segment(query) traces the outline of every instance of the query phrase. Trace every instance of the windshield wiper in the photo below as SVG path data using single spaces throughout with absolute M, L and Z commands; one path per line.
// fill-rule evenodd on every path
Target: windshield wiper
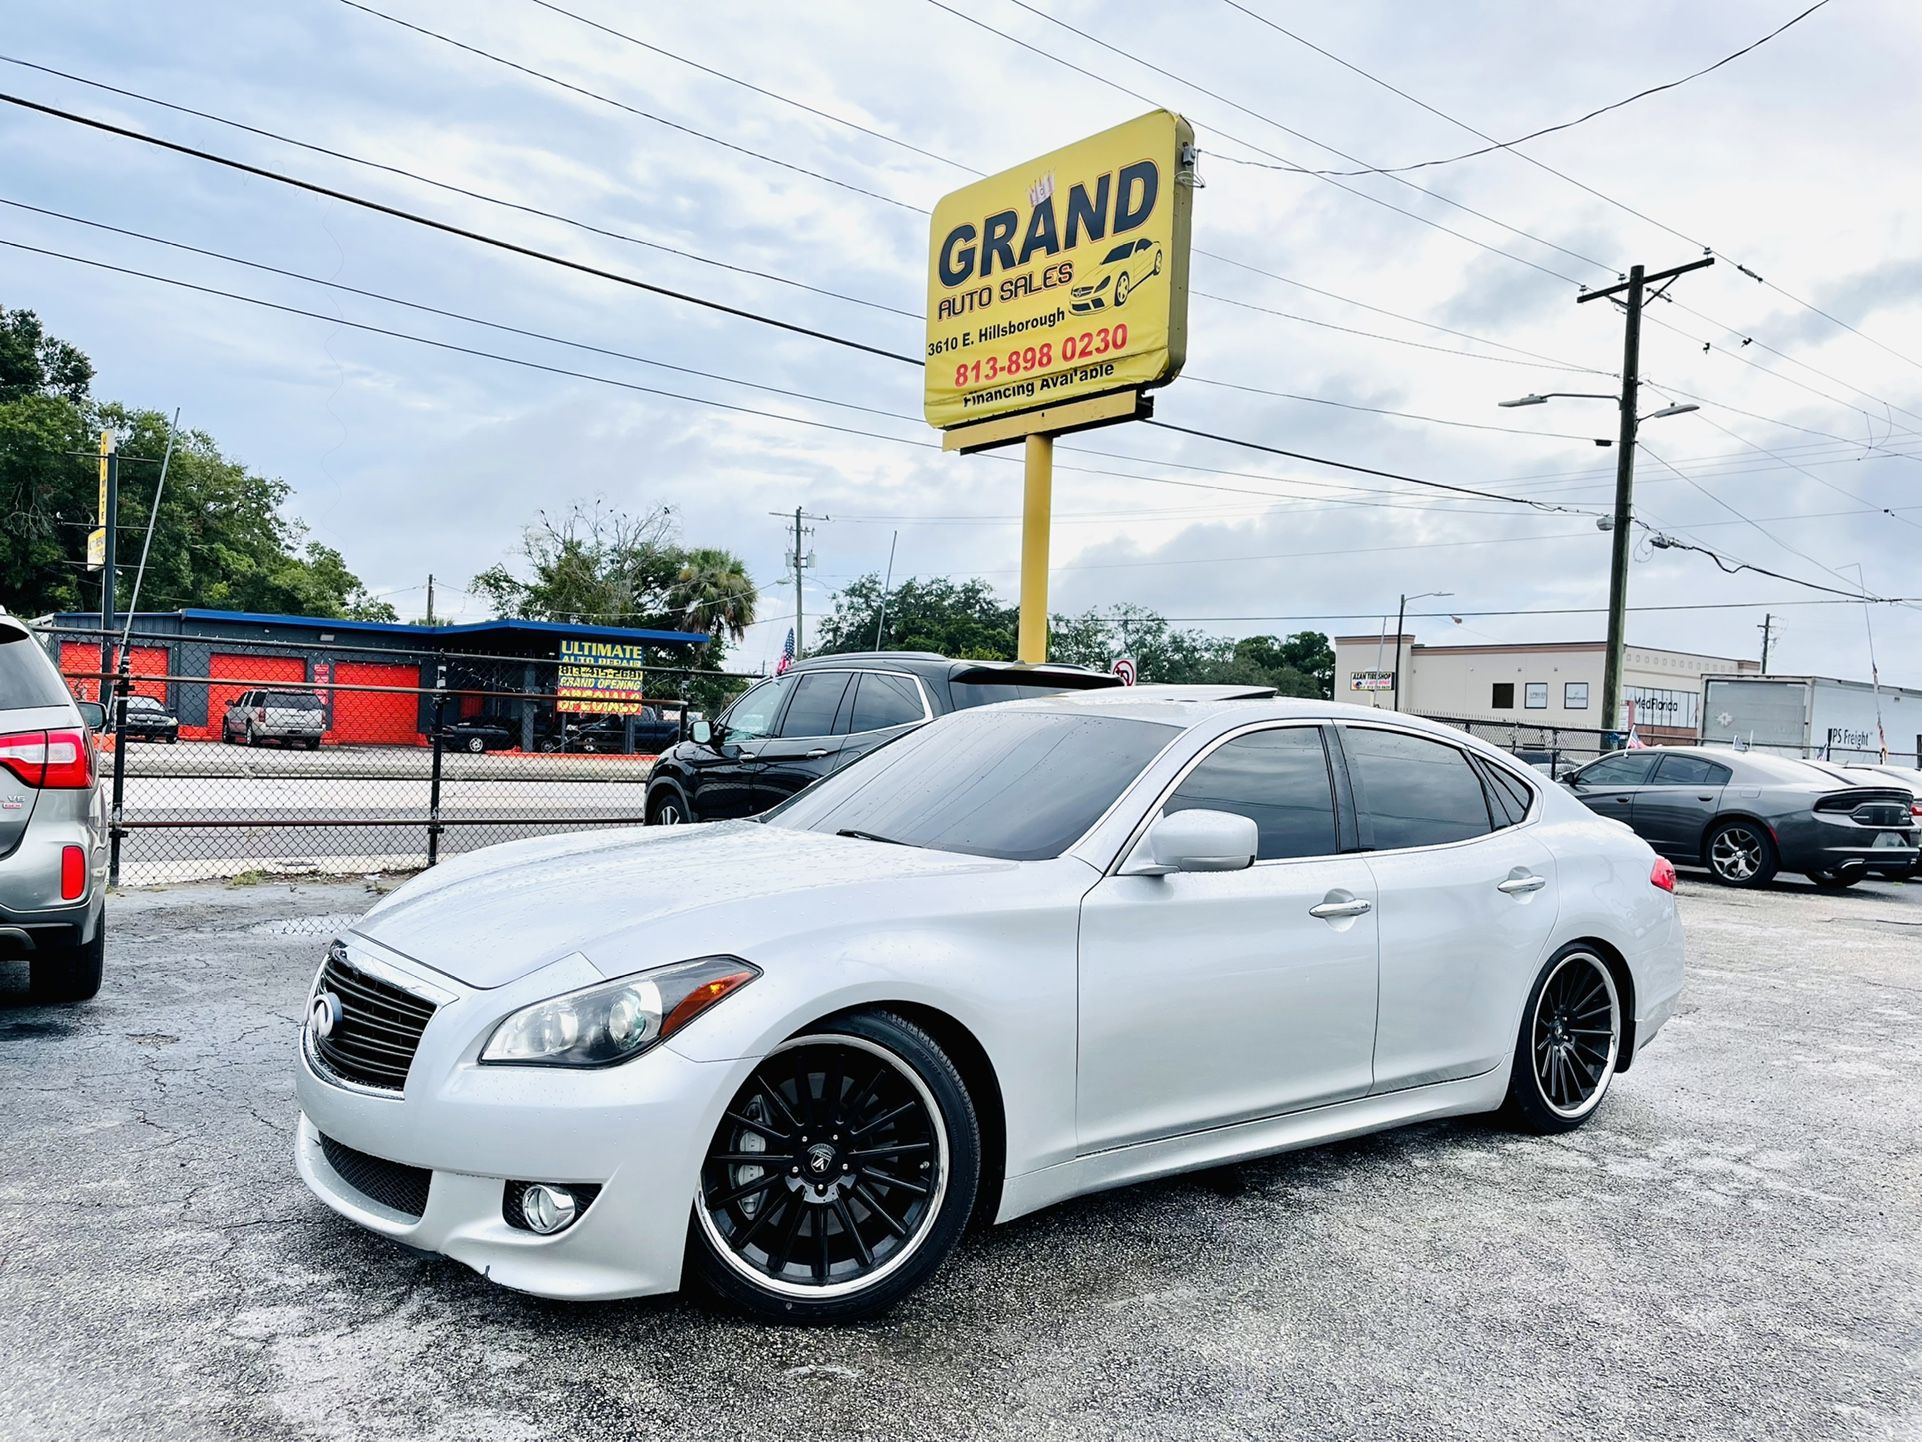
M 849 828 L 837 830 L 834 834 L 840 837 L 865 840 L 884 844 L 899 845 L 908 845 L 909 843 L 893 838 L 867 831 Z

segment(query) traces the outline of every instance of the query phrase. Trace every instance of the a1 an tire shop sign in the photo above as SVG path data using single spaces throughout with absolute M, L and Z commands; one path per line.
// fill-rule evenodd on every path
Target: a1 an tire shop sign
M 924 391 L 925 418 L 940 429 L 1115 392 L 1159 386 L 1173 379 L 1184 364 L 1194 155 L 1193 130 L 1179 115 L 1159 110 L 946 195 L 932 216 Z
M 559 667 L 556 684 L 556 710 L 560 712 L 611 715 L 639 715 L 643 706 L 643 648 L 635 644 L 563 638 L 559 643 Z

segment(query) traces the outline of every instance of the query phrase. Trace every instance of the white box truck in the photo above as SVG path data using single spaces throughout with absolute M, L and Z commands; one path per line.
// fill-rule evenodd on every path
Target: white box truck
M 1922 691 L 1814 676 L 1758 676 L 1750 674 L 1704 676 L 1701 709 L 1701 740 L 1706 744 L 1752 745 L 1757 749 L 1851 763 L 1872 763 L 1880 759 L 1880 736 L 1886 736 L 1890 763 L 1917 767 L 1922 744 Z

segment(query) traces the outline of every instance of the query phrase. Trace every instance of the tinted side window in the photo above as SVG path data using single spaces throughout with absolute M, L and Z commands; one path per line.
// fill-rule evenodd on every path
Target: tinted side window
M 1333 798 L 1327 760 L 1319 727 L 1294 727 L 1251 733 L 1220 745 L 1188 775 L 1164 808 L 1165 812 L 1193 809 L 1220 810 L 1254 819 L 1259 831 L 1257 860 L 1330 855 L 1338 851 Z
M 1498 825 L 1516 825 L 1525 818 L 1532 802 L 1532 796 L 1525 784 L 1499 766 L 1483 761 L 1480 766 L 1489 783 L 1489 797 Z
M 872 731 L 919 721 L 924 717 L 920 691 L 915 682 L 903 676 L 871 672 L 859 674 L 850 724 L 847 729 L 851 734 Z
M 1718 787 L 1726 784 L 1732 774 L 1729 768 L 1701 757 L 1689 755 L 1668 754 L 1661 756 L 1659 766 L 1655 774 L 1655 784 L 1682 787 Z
M 851 678 L 848 672 L 815 672 L 801 674 L 793 698 L 782 721 L 780 734 L 784 737 L 822 737 L 832 734 L 836 715 Z
M 1581 770 L 1578 774 L 1583 785 L 1638 785 L 1646 783 L 1658 757 L 1652 750 L 1620 753 L 1602 759 Z
M 0 708 L 68 705 L 72 699 L 56 668 L 29 636 L 10 630 L 0 631 Z
M 1365 728 L 1343 728 L 1343 743 L 1356 789 L 1363 847 L 1382 850 L 1431 845 L 1473 838 L 1491 831 L 1490 813 L 1482 786 L 1466 755 L 1452 745 L 1426 738 Z

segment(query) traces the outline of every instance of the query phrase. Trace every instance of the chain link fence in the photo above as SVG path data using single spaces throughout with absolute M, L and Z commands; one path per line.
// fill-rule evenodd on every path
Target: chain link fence
M 1623 746 L 1623 732 L 1598 729 L 1470 718 L 1424 713 L 1425 718 L 1452 726 L 1508 751 L 1546 775 L 1559 779 L 1578 767 Z M 1699 744 L 1694 735 L 1653 726 L 1640 737 L 1650 747 Z M 1806 758 L 1810 753 L 1803 747 L 1753 742 L 1752 750 L 1793 758 Z
M 249 640 L 135 633 L 128 646 L 124 710 L 113 676 L 103 674 L 99 631 L 42 632 L 76 698 L 108 698 L 110 722 L 99 738 L 111 776 L 115 879 L 136 884 L 294 873 L 347 874 L 416 869 L 496 842 L 645 820 L 645 785 L 657 753 L 684 736 L 692 716 L 718 708 L 756 677 L 660 664 L 645 669 L 646 699 L 633 714 L 562 711 L 560 663 L 551 657 L 418 652 Z M 117 636 L 107 647 L 109 667 L 118 651 Z

